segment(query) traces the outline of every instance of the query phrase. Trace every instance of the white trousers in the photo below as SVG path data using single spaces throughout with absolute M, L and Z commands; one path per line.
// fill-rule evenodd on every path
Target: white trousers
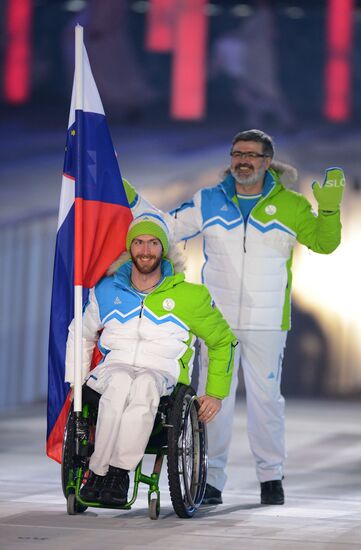
M 167 389 L 166 379 L 159 373 L 149 369 L 142 369 L 120 364 L 111 364 L 104 367 L 98 367 L 92 371 L 86 383 L 89 387 L 101 394 L 95 436 L 95 450 L 91 457 L 89 466 L 92 471 L 99 475 L 105 475 L 110 465 L 127 470 L 133 470 L 142 458 L 153 428 L 155 418 L 161 396 L 169 394 L 174 387 Z
M 241 362 L 243 370 L 246 390 L 247 412 L 247 425 L 249 442 L 251 450 L 255 459 L 257 478 L 261 482 L 283 478 L 283 464 L 286 457 L 285 442 L 284 399 L 280 390 L 283 354 L 287 335 L 287 331 L 234 331 L 239 343 L 235 350 L 235 360 L 230 395 L 222 401 L 222 409 L 208 426 L 208 448 L 209 456 L 208 483 L 222 491 L 225 485 L 227 478 L 225 471 L 231 439 L 236 393 L 238 382 L 238 370 Z M 200 360 L 200 372 L 198 394 L 202 396 L 205 392 L 208 360 L 206 346 L 201 341 Z

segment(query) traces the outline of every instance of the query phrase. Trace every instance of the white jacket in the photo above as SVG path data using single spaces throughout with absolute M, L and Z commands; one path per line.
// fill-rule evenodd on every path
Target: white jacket
M 341 232 L 340 212 L 314 214 L 310 203 L 300 194 L 285 188 L 279 181 L 273 171 L 267 171 L 265 178 L 263 196 L 252 210 L 246 225 L 235 197 L 234 178 L 230 175 L 217 186 L 202 189 L 196 193 L 192 200 L 164 216 L 176 241 L 187 240 L 201 233 L 203 237 L 203 246 L 205 261 L 202 271 L 202 280 L 210 291 L 215 302 L 232 328 L 236 330 L 288 330 L 290 326 L 292 270 L 293 247 L 298 241 L 318 253 L 330 253 L 339 245 Z M 131 206 L 135 216 L 151 206 L 137 194 Z

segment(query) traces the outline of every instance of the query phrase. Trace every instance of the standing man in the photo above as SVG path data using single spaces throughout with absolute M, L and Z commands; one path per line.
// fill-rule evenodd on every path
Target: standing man
M 337 248 L 341 236 L 340 207 L 344 186 L 344 173 L 338 168 L 327 169 L 324 184 L 313 183 L 313 192 L 318 205 L 318 215 L 314 214 L 310 203 L 300 194 L 285 188 L 271 165 L 274 154 L 272 138 L 258 129 L 238 133 L 233 139 L 230 152 L 231 163 L 225 179 L 216 186 L 198 191 L 193 199 L 171 212 L 167 220 L 172 227 L 176 240 L 186 240 L 202 233 L 206 260 L 202 272 L 202 278 L 241 344 L 236 349 L 234 373 L 230 395 L 224 400 L 221 412 L 209 426 L 209 461 L 208 482 L 204 499 L 205 504 L 222 504 L 222 491 L 226 482 L 225 468 L 231 439 L 238 370 L 240 362 L 243 369 L 247 400 L 248 433 L 251 450 L 255 459 L 257 476 L 260 483 L 262 504 L 284 504 L 284 496 L 282 484 L 285 456 L 284 399 L 280 392 L 283 353 L 290 324 L 291 266 L 294 245 L 298 242 L 319 253 L 329 254 Z M 200 393 L 204 387 L 207 370 L 207 353 L 202 343 L 201 351 Z M 135 210 L 144 208 L 142 201 L 134 192 L 128 195 Z

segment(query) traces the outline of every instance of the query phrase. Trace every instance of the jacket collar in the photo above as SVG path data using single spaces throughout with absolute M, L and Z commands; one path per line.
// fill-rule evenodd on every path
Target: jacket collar
M 269 195 L 273 190 L 281 185 L 277 179 L 275 173 L 267 169 L 265 176 L 264 185 L 262 191 L 262 195 L 265 196 Z M 231 201 L 236 194 L 235 181 L 234 177 L 229 173 L 224 180 L 219 184 L 227 196 Z
M 177 283 L 183 281 L 185 277 L 184 273 L 180 273 L 174 274 L 174 268 L 172 262 L 167 258 L 163 258 L 161 264 L 162 283 L 161 284 L 162 288 L 164 288 L 164 283 L 167 283 L 165 287 L 172 286 Z M 132 262 L 133 261 L 129 260 L 120 266 L 114 275 L 114 283 L 126 288 L 131 288 L 130 277 L 131 279 Z

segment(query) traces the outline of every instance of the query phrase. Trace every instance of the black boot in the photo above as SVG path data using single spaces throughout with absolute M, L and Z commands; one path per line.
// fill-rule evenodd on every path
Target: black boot
M 127 501 L 127 497 L 129 486 L 129 476 L 128 471 L 123 469 L 110 466 L 104 482 L 103 487 L 100 493 L 100 501 L 104 504 L 124 505 Z
M 97 501 L 99 497 L 100 491 L 102 489 L 105 478 L 105 476 L 98 475 L 91 471 L 89 471 L 89 474 L 85 484 L 83 486 L 80 491 L 80 497 L 87 501 Z
M 261 504 L 274 505 L 284 505 L 284 493 L 281 480 L 270 480 L 272 481 L 260 482 L 261 490 Z
M 212 486 L 208 484 L 206 484 L 206 488 L 204 496 L 202 501 L 202 505 L 208 505 L 212 504 L 214 505 L 221 504 L 223 503 L 222 499 L 222 495 L 221 491 Z

